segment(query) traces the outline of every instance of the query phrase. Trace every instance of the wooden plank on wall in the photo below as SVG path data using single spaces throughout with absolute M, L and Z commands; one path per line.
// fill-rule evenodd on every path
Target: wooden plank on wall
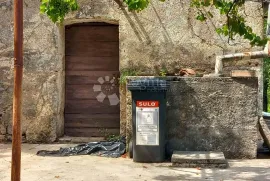
M 78 41 L 84 41 L 88 42 L 95 41 L 106 41 L 104 42 L 113 41 L 118 42 L 119 40 L 119 33 L 118 26 L 80 26 L 79 28 L 77 27 L 67 27 L 65 37 L 66 35 L 66 42 L 73 41 L 71 42 Z
M 97 91 L 95 92 L 93 88 L 94 88 L 94 84 L 89 84 L 85 85 L 67 85 L 66 88 L 66 98 L 67 100 L 71 100 L 78 99 L 76 100 L 83 99 L 96 99 L 96 98 L 101 92 L 106 95 L 110 95 L 115 94 L 119 97 L 119 86 L 117 85 L 112 86 L 112 84 L 103 84 L 102 86 L 98 85 L 101 87 L 101 91 Z
M 105 128 L 103 127 L 110 128 L 119 128 L 120 126 L 120 121 L 119 123 L 120 115 L 121 114 L 66 114 L 65 117 L 66 122 L 65 123 L 65 127 L 70 128 L 74 127 L 74 128 L 78 127 L 77 128 L 83 127 L 81 128 Z
M 85 114 L 100 114 L 104 113 L 105 114 L 114 113 L 118 113 L 120 112 L 120 108 L 119 104 L 114 106 L 111 105 L 107 97 L 103 102 L 99 102 L 96 100 L 66 100 L 65 109 L 65 114 L 80 114 L 78 113 Z M 117 101 L 116 99 L 115 101 Z
M 114 82 L 117 82 L 118 80 L 119 75 L 119 71 L 67 71 L 66 74 L 66 84 L 77 85 L 95 84 L 100 84 L 98 81 L 98 80 L 101 76 L 105 81 L 105 77 L 108 76 L 110 81 L 114 78 Z
M 82 55 L 92 57 L 101 57 L 99 56 L 106 57 L 112 57 L 119 56 L 119 43 L 117 42 L 97 42 L 90 44 L 88 43 L 90 42 L 73 42 L 71 43 L 66 43 L 66 49 L 65 54 L 68 56 L 72 55 L 73 56 L 80 56 Z
M 97 71 L 104 71 L 104 70 L 108 71 L 112 71 L 119 70 L 119 58 L 118 56 L 114 57 L 102 57 L 102 55 L 99 57 L 80 56 L 66 56 L 66 71 L 70 71 L 79 70 L 84 71 L 88 70 Z

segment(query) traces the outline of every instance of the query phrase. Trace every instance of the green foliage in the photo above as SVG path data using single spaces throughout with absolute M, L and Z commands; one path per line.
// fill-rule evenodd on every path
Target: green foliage
M 78 9 L 78 5 L 77 0 L 41 0 L 40 11 L 40 12 L 45 14 L 53 21 L 51 22 L 57 23 L 55 22 L 62 23 L 64 19 L 64 18 L 68 13 L 72 11 L 76 11 Z
M 159 73 L 160 76 L 165 77 L 166 76 L 168 72 L 166 68 L 162 68 Z
M 128 9 L 131 10 L 141 11 L 146 8 L 147 8 L 150 2 L 150 0 L 124 0 L 124 2 L 128 5 Z M 160 0 L 159 1 L 163 2 L 166 0 Z
M 265 58 L 264 61 L 263 69 L 264 85 L 264 110 L 268 112 L 270 112 L 270 58 Z
M 105 138 L 106 141 L 113 142 L 118 141 L 122 138 L 121 137 L 120 135 L 106 135 Z
M 263 46 L 267 43 L 267 39 L 256 35 L 253 31 L 251 27 L 246 25 L 246 22 L 243 16 L 239 13 L 239 9 L 243 6 L 246 0 L 232 0 L 234 1 L 226 0 L 192 0 L 191 5 L 191 6 L 196 8 L 197 10 L 197 15 L 196 19 L 202 21 L 213 18 L 213 13 L 212 15 L 211 8 L 213 7 L 216 9 L 218 9 L 220 14 L 225 16 L 227 20 L 226 19 L 226 23 L 221 26 L 222 27 L 216 29 L 216 32 L 225 36 L 227 36 L 229 41 L 234 39 L 235 36 L 238 35 L 250 41 L 251 46 Z
M 263 61 L 263 110 L 269 112 L 270 112 L 270 58 L 264 58 Z M 264 23 L 264 27 L 265 33 L 267 30 L 267 21 L 265 18 Z M 267 16 L 267 13 L 264 15 Z
M 146 8 L 146 6 L 147 8 L 150 2 L 150 0 L 124 0 L 124 2 L 128 5 L 128 9 L 131 10 L 141 11 L 142 10 Z
M 127 81 L 127 77 L 130 76 L 137 76 L 138 75 L 138 71 L 137 71 L 134 69 L 125 69 L 121 71 L 121 74 L 119 80 L 119 84 L 125 84 Z

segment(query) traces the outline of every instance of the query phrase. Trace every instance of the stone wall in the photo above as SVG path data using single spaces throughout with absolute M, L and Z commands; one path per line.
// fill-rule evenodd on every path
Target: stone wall
M 256 158 L 257 149 L 258 121 L 257 111 L 258 79 L 254 78 L 183 78 L 171 77 L 166 79 L 171 83 L 170 89 L 167 94 L 167 128 L 168 151 L 176 150 L 185 151 L 223 151 L 227 158 Z M 127 132 L 128 140 L 132 137 L 131 126 L 131 105 L 130 94 L 127 97 Z
M 64 109 L 64 41 L 64 31 L 65 25 L 81 22 L 105 22 L 119 24 L 120 52 L 120 69 L 134 69 L 143 75 L 157 75 L 162 67 L 171 71 L 185 67 L 192 68 L 201 73 L 208 73 L 213 70 L 215 56 L 220 54 L 239 51 L 250 51 L 251 49 L 248 43 L 240 40 L 233 46 L 226 44 L 225 38 L 220 38 L 215 32 L 210 22 L 204 23 L 199 22 L 194 19 L 196 13 L 190 6 L 190 1 L 170 0 L 165 2 L 153 1 L 148 9 L 139 13 L 129 12 L 126 7 L 121 5 L 118 0 L 79 0 L 80 10 L 67 16 L 63 25 L 56 26 L 45 16 L 39 13 L 40 0 L 24 0 L 24 58 L 25 62 L 24 69 L 22 131 L 28 142 L 52 142 L 58 137 L 63 135 L 64 127 L 63 113 Z M 0 130 L 0 137 L 9 138 L 12 132 L 11 122 L 12 118 L 13 67 L 13 0 L 0 0 L 0 7 Z M 255 31 L 261 35 L 263 28 L 263 23 L 261 3 L 255 2 L 248 2 L 245 8 L 249 23 L 256 24 Z M 258 61 L 233 63 L 233 67 L 238 66 L 259 66 Z M 222 19 L 216 15 L 216 25 L 220 24 Z M 121 124 L 124 124 L 125 116 L 122 116 Z
M 216 55 L 245 51 L 251 51 L 252 49 L 246 41 L 237 40 L 229 46 L 226 38 L 217 35 L 213 26 L 210 21 L 203 23 L 196 20 L 196 12 L 190 6 L 190 1 L 170 0 L 164 3 L 153 1 L 148 9 L 139 13 L 131 13 L 120 7 L 120 18 L 119 22 L 120 26 L 121 56 L 121 69 L 125 68 L 129 69 L 132 68 L 138 71 L 139 75 L 158 75 L 161 69 L 165 69 L 169 72 L 174 72 L 182 68 L 193 68 L 198 73 L 208 73 L 213 72 Z M 254 31 L 259 34 L 263 34 L 262 7 L 261 3 L 248 2 L 245 7 L 245 11 L 248 15 L 247 19 L 249 24 L 256 24 Z M 225 71 L 237 68 L 244 68 L 248 66 L 259 66 L 261 61 L 255 60 L 250 61 L 241 61 L 225 63 Z M 216 13 L 214 22 L 215 26 L 219 26 L 224 20 Z
M 60 119 L 61 113 L 63 109 L 60 104 L 60 98 L 59 93 L 62 92 L 61 85 L 58 81 L 63 71 L 62 61 L 60 61 L 58 51 L 58 28 L 45 17 L 39 14 L 39 10 L 40 0 L 24 0 L 24 71 L 22 113 L 22 132 L 26 137 L 29 142 L 35 142 L 39 141 L 46 142 L 51 142 L 55 140 L 57 136 L 56 129 Z M 5 135 L 8 140 L 12 132 L 11 119 L 12 121 L 12 103 L 13 81 L 13 14 L 12 10 L 13 2 L 10 0 L 0 2 L 0 27 L 1 31 L 0 36 L 0 129 L 0 135 Z

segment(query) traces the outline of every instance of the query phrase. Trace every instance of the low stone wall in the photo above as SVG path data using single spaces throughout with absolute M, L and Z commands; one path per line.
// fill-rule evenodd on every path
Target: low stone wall
M 258 118 L 257 113 L 258 78 L 185 78 L 169 77 L 165 78 L 171 82 L 170 90 L 167 94 L 167 134 L 168 144 L 167 148 L 170 153 L 172 150 L 189 151 L 220 151 L 224 152 L 226 158 L 255 158 L 257 147 Z M 132 137 L 131 127 L 131 103 L 130 94 L 128 91 L 127 96 L 127 104 L 126 109 L 127 127 L 126 131 L 128 140 Z M 141 77 L 131 77 L 128 79 L 136 79 Z

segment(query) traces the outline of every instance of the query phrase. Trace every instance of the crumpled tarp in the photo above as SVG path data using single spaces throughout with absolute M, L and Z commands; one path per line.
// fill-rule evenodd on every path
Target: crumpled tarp
M 64 148 L 60 148 L 59 150 L 51 151 L 41 150 L 37 152 L 38 157 L 39 156 L 65 156 L 84 155 L 96 155 L 106 157 L 111 157 L 115 158 L 119 157 L 125 153 L 126 151 L 126 143 L 124 138 L 122 138 L 116 141 L 108 141 L 94 142 L 90 142 L 85 144 L 81 144 L 74 147 Z

